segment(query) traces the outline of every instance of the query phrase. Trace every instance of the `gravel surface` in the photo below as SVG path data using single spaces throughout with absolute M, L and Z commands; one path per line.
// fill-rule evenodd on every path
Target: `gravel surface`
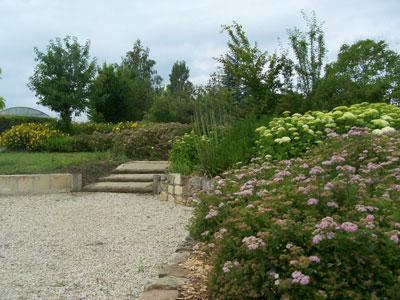
M 95 193 L 78 193 L 34 196 L 0 197 L 0 299 L 136 299 L 147 282 L 156 276 L 158 267 L 168 261 L 178 244 L 184 240 L 187 234 L 185 227 L 191 214 L 190 208 L 160 201 L 152 197 L 127 194 Z

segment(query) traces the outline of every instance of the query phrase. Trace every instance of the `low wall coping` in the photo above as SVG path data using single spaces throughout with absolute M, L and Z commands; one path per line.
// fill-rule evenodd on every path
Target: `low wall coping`
M 61 173 L 59 174 L 28 174 L 6 175 L 0 175 L 0 195 L 12 195 L 35 194 L 60 193 L 77 192 L 82 190 L 82 174 L 75 174 Z

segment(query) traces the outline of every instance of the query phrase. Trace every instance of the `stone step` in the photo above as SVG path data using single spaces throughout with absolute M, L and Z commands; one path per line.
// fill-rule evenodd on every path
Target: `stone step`
M 82 191 L 89 192 L 103 192 L 124 193 L 153 193 L 153 184 L 149 182 L 98 182 L 85 186 Z
M 163 180 L 165 179 L 165 175 L 161 174 L 155 174 L 149 173 L 151 174 L 112 174 L 106 177 L 99 178 L 98 181 L 101 182 L 153 182 L 153 179 L 154 175 L 161 175 Z
M 120 165 L 111 173 L 118 174 L 153 174 L 166 173 L 168 166 L 168 161 L 134 161 L 132 162 L 128 162 Z

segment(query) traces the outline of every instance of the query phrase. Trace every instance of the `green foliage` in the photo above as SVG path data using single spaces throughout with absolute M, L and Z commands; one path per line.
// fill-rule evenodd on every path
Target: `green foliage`
M 168 86 L 167 84 L 167 89 L 173 94 L 180 94 L 182 93 L 190 95 L 192 93 L 193 89 L 193 84 L 189 81 L 190 71 L 185 62 L 186 61 L 176 61 L 173 66 L 169 77 L 170 82 Z
M 22 124 L 16 125 L 5 131 L 0 135 L 0 146 L 4 147 L 8 150 L 37 151 L 43 149 L 43 145 L 49 138 L 61 135 L 59 131 L 53 129 L 46 123 L 24 123 Z
M 177 123 L 170 123 L 166 124 L 150 124 L 146 126 L 140 126 L 134 130 L 126 130 L 122 131 L 117 135 L 115 137 L 114 151 L 131 159 L 165 160 L 168 158 L 168 153 L 170 150 L 175 139 L 183 135 L 191 130 L 190 126 Z
M 195 211 L 190 231 L 193 237 L 201 241 L 199 248 L 209 254 L 209 261 L 212 265 L 208 283 L 209 298 L 214 299 L 395 299 L 400 297 L 399 288 L 400 264 L 399 249 L 400 229 L 398 172 L 400 165 L 400 134 L 374 136 L 361 129 L 352 129 L 357 135 L 348 135 L 330 140 L 304 158 L 299 158 L 278 162 L 254 160 L 252 164 L 224 174 L 224 178 L 216 177 L 214 183 L 214 190 L 207 195 L 203 195 Z
M 0 174 L 35 174 L 39 173 L 62 172 L 73 166 L 80 166 L 94 163 L 95 162 L 106 162 L 112 160 L 113 158 L 111 154 L 106 152 L 98 153 L 85 153 L 81 152 L 77 153 L 68 153 L 22 152 L 6 152 L 0 154 Z
M 6 130 L 9 129 L 14 126 L 17 125 L 24 123 L 45 123 L 49 124 L 50 127 L 54 128 L 57 126 L 57 122 L 55 119 L 36 117 L 13 116 L 0 116 L 0 134 Z
M 63 135 L 59 136 L 54 136 L 49 138 L 45 141 L 43 143 L 41 149 L 46 152 L 76 152 L 75 149 L 74 144 L 75 146 L 75 141 L 74 137 L 66 135 Z
M 232 92 L 233 97 L 244 112 L 253 112 L 259 114 L 264 114 L 274 112 L 280 93 L 287 89 L 290 85 L 292 73 L 292 64 L 284 55 L 280 56 L 275 54 L 269 55 L 258 48 L 257 43 L 253 46 L 248 39 L 241 25 L 235 23 L 229 26 L 223 26 L 223 31 L 226 31 L 229 37 L 228 45 L 229 51 L 216 60 L 221 64 L 221 84 Z
M 169 122 L 190 123 L 192 120 L 194 112 L 195 101 L 190 94 L 180 93 L 173 93 L 167 90 L 156 96 L 152 105 L 148 113 L 148 120 L 152 122 Z
M 77 135 L 73 137 L 73 151 L 82 152 L 102 152 L 112 150 L 114 145 L 115 134 L 109 133 L 94 132 L 91 134 L 85 134 Z
M 298 90 L 308 99 L 312 96 L 316 89 L 321 78 L 326 52 L 324 36 L 324 33 L 322 29 L 322 24 L 318 24 L 315 13 L 314 11 L 309 19 L 306 14 L 302 11 L 303 18 L 306 22 L 308 31 L 303 32 L 297 28 L 288 31 L 290 44 L 296 60 L 294 66 L 298 81 Z
M 157 73 L 154 67 L 156 63 L 155 61 L 149 58 L 149 49 L 143 47 L 140 40 L 137 40 L 134 45 L 132 51 L 128 51 L 122 62 L 120 67 L 121 71 L 121 88 L 125 90 L 123 92 L 124 98 L 120 99 L 121 105 L 125 105 L 125 108 L 128 109 L 125 116 L 116 121 L 132 120 L 133 121 L 142 120 L 152 103 L 156 94 L 160 90 L 160 86 L 162 79 Z M 104 108 L 110 110 L 110 106 Z M 126 112 L 118 112 L 122 115 Z M 112 106 L 112 102 L 117 100 L 115 99 L 110 102 Z
M 134 89 L 137 83 L 127 71 L 116 65 L 104 65 L 98 69 L 98 74 L 91 86 L 91 91 L 89 99 L 89 119 L 96 122 L 110 122 L 114 123 L 124 121 L 129 121 L 141 119 L 144 111 L 138 111 L 143 108 L 142 106 L 141 100 L 136 94 L 137 90 Z
M 363 102 L 374 102 L 399 103 L 400 99 L 400 55 L 389 49 L 388 45 L 383 41 L 375 41 L 368 39 L 356 42 L 352 45 L 344 44 L 340 49 L 337 60 L 328 65 L 326 69 L 326 74 L 318 88 L 315 97 L 316 106 L 322 108 L 331 108 L 341 105 L 348 105 Z
M 35 48 L 36 60 L 38 63 L 35 68 L 34 73 L 29 82 L 29 88 L 35 91 L 36 95 L 39 99 L 38 103 L 48 107 L 52 110 L 59 113 L 63 122 L 63 127 L 65 131 L 69 131 L 70 127 L 72 114 L 78 115 L 86 109 L 89 92 L 89 85 L 95 73 L 95 60 L 90 60 L 89 53 L 89 40 L 82 46 L 78 43 L 77 38 L 72 38 L 68 36 L 62 40 L 58 37 L 55 41 L 51 40 L 44 53 Z
M 89 135 L 95 132 L 104 133 L 109 133 L 113 131 L 114 126 L 116 126 L 115 124 L 111 123 L 91 122 L 84 122 L 82 123 L 72 123 L 72 134 L 76 135 L 85 134 Z
M 247 163 L 256 153 L 256 147 L 255 142 L 256 138 L 255 129 L 259 126 L 267 121 L 270 117 L 265 117 L 260 119 L 252 115 L 242 120 L 233 120 L 228 117 L 224 111 L 220 111 L 218 116 L 218 110 L 213 107 L 213 110 L 197 110 L 196 120 L 193 131 L 175 142 L 169 156 L 170 164 L 170 169 L 174 172 L 186 174 L 196 173 L 205 174 L 211 176 L 217 174 L 234 167 L 238 162 Z
M 194 112 L 194 105 L 195 101 L 193 96 L 194 90 L 192 83 L 189 80 L 189 69 L 184 61 L 175 62 L 169 75 L 170 81 L 166 88 L 163 92 L 156 96 L 148 113 L 148 119 L 153 122 L 167 122 L 190 123 L 192 120 Z
M 283 117 L 273 119 L 268 125 L 260 127 L 256 130 L 258 134 L 257 142 L 259 153 L 261 156 L 270 155 L 274 158 L 281 159 L 294 157 L 300 155 L 313 146 L 320 145 L 327 136 L 347 132 L 352 126 L 365 127 L 371 129 L 373 133 L 378 135 L 387 132 L 393 131 L 400 128 L 400 108 L 393 105 L 382 103 L 362 103 L 349 106 L 339 106 L 329 112 L 314 111 L 310 111 L 302 115 L 297 113 L 290 116 L 290 112 L 284 113 Z

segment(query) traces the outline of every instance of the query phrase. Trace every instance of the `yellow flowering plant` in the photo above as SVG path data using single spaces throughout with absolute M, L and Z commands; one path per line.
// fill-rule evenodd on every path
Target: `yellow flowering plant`
M 25 123 L 18 125 L 14 126 L 4 132 L 0 136 L 0 146 L 4 147 L 9 150 L 16 150 L 35 151 L 40 150 L 42 146 L 49 138 L 62 135 L 58 130 L 53 130 L 48 124 L 42 123 Z

